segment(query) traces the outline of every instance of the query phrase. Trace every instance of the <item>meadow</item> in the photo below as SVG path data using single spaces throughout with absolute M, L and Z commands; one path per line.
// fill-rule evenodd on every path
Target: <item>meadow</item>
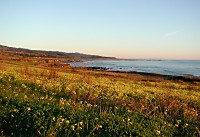
M 141 80 L 139 75 L 123 74 L 108 73 L 104 72 L 69 68 L 67 69 L 37 66 L 32 64 L 16 62 L 1 62 L 0 67 L 0 131 L 1 136 L 51 136 L 86 136 L 90 137 L 101 136 L 152 136 L 200 136 L 200 84 L 180 81 L 158 80 Z

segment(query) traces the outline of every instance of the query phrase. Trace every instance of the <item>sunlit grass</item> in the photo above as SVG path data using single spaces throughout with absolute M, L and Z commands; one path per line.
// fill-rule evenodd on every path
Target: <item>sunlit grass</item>
M 99 72 L 80 70 L 75 70 L 71 69 L 65 70 L 52 68 L 36 67 L 25 64 L 13 63 L 1 68 L 0 73 L 0 128 L 2 136 L 72 136 L 199 136 L 200 124 L 200 85 L 189 83 L 181 83 L 170 81 L 164 81 L 156 82 L 144 81 L 113 75 L 109 76 L 104 76 Z

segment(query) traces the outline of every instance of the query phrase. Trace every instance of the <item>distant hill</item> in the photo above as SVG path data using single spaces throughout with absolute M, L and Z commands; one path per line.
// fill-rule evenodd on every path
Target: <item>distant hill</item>
M 79 53 L 69 53 L 57 51 L 50 51 L 36 50 L 32 50 L 23 48 L 7 47 L 9 46 L 0 45 L 0 48 L 1 54 L 4 54 L 12 56 L 26 57 L 43 58 L 63 58 L 70 61 L 70 60 L 75 61 L 80 61 L 97 60 L 114 60 L 117 58 L 113 57 L 107 57 L 96 55 L 91 55 Z

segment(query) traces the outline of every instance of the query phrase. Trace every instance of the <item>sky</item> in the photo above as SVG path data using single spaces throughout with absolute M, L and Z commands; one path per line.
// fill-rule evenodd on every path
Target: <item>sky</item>
M 0 44 L 15 47 L 42 50 L 51 50 L 67 52 L 78 52 L 82 53 L 122 58 L 143 59 L 177 59 L 200 60 L 200 0 L 0 0 Z

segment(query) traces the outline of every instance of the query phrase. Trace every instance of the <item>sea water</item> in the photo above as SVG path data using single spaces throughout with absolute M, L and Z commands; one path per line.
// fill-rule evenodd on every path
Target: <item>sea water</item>
M 94 61 L 80 62 L 76 62 L 70 63 L 72 66 L 76 66 L 81 67 L 79 66 L 86 67 L 102 67 L 106 68 L 111 71 L 134 71 L 141 72 L 158 73 L 171 75 L 190 76 L 195 76 L 200 77 L 200 60 L 133 60 L 129 61 L 125 60 L 115 60 L 111 61 Z

